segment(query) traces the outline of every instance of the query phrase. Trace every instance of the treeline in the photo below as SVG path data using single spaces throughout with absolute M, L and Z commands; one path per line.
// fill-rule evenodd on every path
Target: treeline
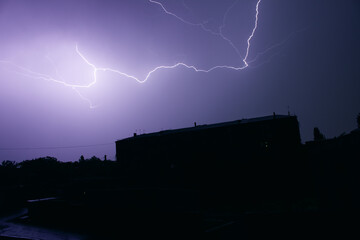
M 109 160 L 103 160 L 94 156 L 88 159 L 81 157 L 78 161 L 72 162 L 61 162 L 53 157 L 48 156 L 46 157 L 38 158 L 31 160 L 27 160 L 20 162 L 6 160 L 1 162 L 0 167 L 0 210 L 9 209 L 7 208 L 22 206 L 27 202 L 25 200 L 41 198 L 52 196 L 63 196 L 69 194 L 63 190 L 78 191 L 83 188 L 91 182 L 111 182 L 115 178 L 119 176 L 119 170 L 117 162 Z
M 0 186 L 19 184 L 27 184 L 32 182 L 36 182 L 44 180 L 50 181 L 55 180 L 64 180 L 69 177 L 102 176 L 107 176 L 116 170 L 118 164 L 114 161 L 108 160 L 102 160 L 95 156 L 85 160 L 82 155 L 79 160 L 74 162 L 60 162 L 54 157 L 47 156 L 47 157 L 38 158 L 31 160 L 27 160 L 20 162 L 6 160 L 1 162 L 0 167 Z

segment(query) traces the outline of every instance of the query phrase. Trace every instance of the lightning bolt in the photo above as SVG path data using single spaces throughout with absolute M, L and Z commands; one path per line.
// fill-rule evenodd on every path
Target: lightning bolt
M 243 70 L 249 66 L 248 59 L 252 40 L 258 27 L 259 13 L 259 6 L 262 0 L 257 0 L 255 11 L 256 11 L 254 24 L 251 33 L 247 39 L 247 43 L 245 55 L 241 60 L 242 62 L 241 66 L 218 65 L 207 69 L 201 69 L 191 65 L 181 62 L 171 65 L 164 65 L 158 66 L 148 72 L 144 79 L 140 79 L 132 75 L 116 69 L 102 67 L 98 67 L 91 63 L 79 49 L 78 44 L 75 45 L 75 50 L 78 55 L 86 64 L 92 68 L 92 72 L 93 78 L 91 82 L 87 84 L 70 84 L 63 80 L 56 69 L 55 69 L 58 76 L 55 78 L 49 75 L 35 72 L 31 70 L 15 64 L 10 61 L 0 61 L 0 63 L 12 65 L 16 69 L 14 72 L 29 78 L 50 81 L 71 88 L 84 100 L 88 102 L 90 108 L 97 107 L 92 104 L 91 100 L 85 97 L 80 93 L 79 89 L 89 88 L 95 85 L 98 81 L 97 76 L 99 72 L 111 72 L 136 81 L 139 83 L 145 83 L 151 76 L 151 75 L 159 70 L 166 69 L 172 69 L 182 67 L 192 70 L 196 72 L 208 73 L 217 69 Z M 203 30 L 209 33 L 220 37 L 230 45 L 241 58 L 239 50 L 231 40 L 226 37 L 223 33 L 227 16 L 232 9 L 237 3 L 239 1 L 235 1 L 227 10 L 224 15 L 222 23 L 217 33 L 206 27 L 206 23 L 194 23 L 190 22 L 167 10 L 162 3 L 153 0 L 149 0 L 150 3 L 158 5 L 167 14 L 175 18 L 184 23 L 195 27 L 199 27 Z M 48 59 L 51 63 L 53 62 L 49 59 Z
M 151 0 L 149 0 L 149 2 L 160 6 L 163 11 L 167 14 L 174 17 L 184 23 L 194 27 L 199 27 L 206 32 L 219 37 L 221 38 L 231 46 L 239 57 L 243 60 L 242 58 L 239 50 L 232 41 L 223 34 L 223 29 L 224 29 L 226 25 L 225 24 L 227 16 L 232 9 L 239 1 L 239 0 L 234 1 L 226 11 L 223 18 L 222 23 L 222 25 L 218 28 L 218 32 L 216 32 L 207 27 L 206 26 L 206 21 L 202 23 L 193 23 L 186 20 L 180 17 L 174 13 L 166 9 L 163 4 L 157 1 Z M 259 4 L 262 0 L 259 0 L 258 3 Z M 257 10 L 258 12 L 258 4 L 257 7 L 256 5 Z M 185 4 L 186 8 L 189 8 L 186 6 Z
M 261 52 L 258 52 L 256 55 L 252 60 L 246 62 L 251 63 L 253 63 L 257 61 L 260 57 L 276 49 L 281 47 L 295 35 L 302 32 L 307 30 L 309 28 L 303 28 L 296 31 L 294 31 L 290 34 L 284 39 L 282 41 L 272 45 Z M 269 60 L 267 61 L 262 63 L 254 67 L 256 67 L 257 67 L 264 64 L 265 63 L 269 61 Z M 270 58 L 274 57 L 274 56 L 279 54 L 279 52 L 270 56 Z M 251 66 L 253 67 L 255 66 Z

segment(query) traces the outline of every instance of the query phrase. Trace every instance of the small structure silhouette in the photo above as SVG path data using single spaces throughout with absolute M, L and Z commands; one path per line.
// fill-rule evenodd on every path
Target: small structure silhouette
M 325 137 L 320 131 L 318 127 L 315 127 L 313 131 L 314 137 L 314 141 L 324 140 L 325 138 Z

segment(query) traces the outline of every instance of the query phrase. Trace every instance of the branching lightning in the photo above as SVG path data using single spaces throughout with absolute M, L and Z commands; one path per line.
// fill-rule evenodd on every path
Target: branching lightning
M 253 63 L 257 61 L 261 56 L 266 54 L 269 52 L 282 46 L 288 41 L 290 41 L 288 40 L 294 36 L 294 35 L 307 30 L 307 28 L 303 28 L 293 32 L 290 34 L 284 39 L 280 42 L 272 45 L 264 50 L 265 51 L 259 52 L 258 52 L 254 58 L 251 60 L 246 62 L 250 63 Z M 275 55 L 280 54 L 278 53 L 277 53 L 273 55 L 272 54 L 271 58 Z M 260 64 L 261 65 L 262 65 L 269 61 L 267 61 Z M 252 67 L 254 67 L 253 65 Z
M 203 30 L 209 33 L 217 36 L 221 38 L 230 45 L 241 59 L 241 66 L 218 65 L 207 69 L 201 69 L 191 65 L 181 62 L 171 65 L 164 65 L 158 66 L 148 72 L 144 79 L 140 79 L 132 75 L 119 70 L 110 68 L 98 67 L 88 60 L 82 52 L 80 52 L 78 45 L 75 46 L 75 50 L 78 55 L 86 64 L 92 68 L 92 72 L 93 78 L 91 82 L 87 84 L 72 84 L 68 83 L 63 79 L 55 68 L 57 75 L 57 79 L 49 75 L 35 72 L 31 70 L 15 64 L 9 61 L 0 61 L 0 63 L 12 65 L 16 69 L 14 72 L 29 78 L 49 81 L 63 85 L 63 86 L 72 88 L 82 99 L 88 102 L 91 108 L 95 107 L 90 100 L 82 95 L 79 90 L 85 88 L 89 88 L 95 85 L 98 80 L 98 72 L 111 72 L 136 81 L 139 83 L 145 83 L 151 76 L 151 75 L 159 70 L 166 69 L 172 69 L 182 67 L 198 72 L 208 73 L 217 69 L 243 70 L 249 66 L 248 58 L 251 46 L 251 41 L 254 36 L 258 26 L 259 14 L 259 6 L 262 0 L 257 0 L 255 11 L 255 18 L 253 27 L 251 33 L 247 39 L 247 44 L 244 57 L 242 58 L 239 50 L 232 41 L 223 34 L 223 30 L 225 26 L 227 16 L 234 6 L 237 4 L 238 0 L 237 0 L 228 8 L 223 17 L 222 25 L 219 27 L 217 32 L 214 31 L 206 27 L 206 23 L 192 23 L 167 10 L 162 3 L 153 0 L 149 0 L 149 3 L 159 6 L 165 14 L 169 15 L 188 25 L 195 27 L 199 27 Z
M 232 9 L 238 2 L 238 0 L 234 1 L 224 14 L 222 21 L 222 25 L 218 28 L 218 32 L 216 32 L 206 27 L 206 22 L 200 23 L 194 23 L 187 21 L 173 13 L 167 10 L 161 3 L 157 1 L 149 0 L 149 2 L 159 5 L 165 13 L 174 17 L 182 22 L 191 26 L 198 27 L 199 27 L 203 30 L 213 35 L 220 37 L 231 46 L 240 58 L 243 60 L 242 58 L 239 50 L 232 41 L 223 34 L 223 29 L 225 28 L 226 24 L 225 25 L 227 16 Z

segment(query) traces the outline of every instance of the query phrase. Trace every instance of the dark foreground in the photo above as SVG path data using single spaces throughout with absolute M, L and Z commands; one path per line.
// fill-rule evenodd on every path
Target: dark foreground
M 250 213 L 235 215 L 224 214 L 222 215 L 217 214 L 206 216 L 199 222 L 195 222 L 190 219 L 186 219 L 191 222 L 184 222 L 185 219 L 173 219 L 172 216 L 160 216 L 156 215 L 150 216 L 133 216 L 125 222 L 121 221 L 121 216 L 111 219 L 97 219 L 97 222 L 93 222 L 87 221 L 73 225 L 69 219 L 57 219 L 56 223 L 51 221 L 32 221 L 28 218 L 22 216 L 27 216 L 27 212 L 21 211 L 12 216 L 14 217 L 0 223 L 0 239 L 8 240 L 19 239 L 71 239 L 75 240 L 86 239 L 142 239 L 152 237 L 171 239 L 182 239 L 186 238 L 197 239 L 267 239 L 271 238 L 278 239 L 334 239 L 359 239 L 359 225 L 358 214 L 352 213 L 321 213 L 317 212 L 301 213 Z
M 143 159 L 134 159 L 135 165 L 125 166 L 119 161 L 102 161 L 97 158 L 81 159 L 77 162 L 62 163 L 50 157 L 25 161 L 18 164 L 6 161 L 0 165 L 0 239 L 22 238 L 31 239 L 128 239 L 128 237 L 140 239 L 153 237 L 171 239 L 265 239 L 269 238 L 284 239 L 360 239 L 360 190 L 360 130 L 358 129 L 349 134 L 336 138 L 327 140 L 323 139 L 290 148 L 284 147 L 256 152 L 249 148 L 247 154 L 242 151 L 235 155 L 237 148 L 232 149 L 234 154 L 226 155 L 226 151 L 219 151 L 219 155 L 194 154 L 190 162 L 184 155 L 176 164 L 152 164 L 158 158 L 153 158 L 150 162 Z M 25 208 L 23 213 L 13 215 L 10 211 Z

